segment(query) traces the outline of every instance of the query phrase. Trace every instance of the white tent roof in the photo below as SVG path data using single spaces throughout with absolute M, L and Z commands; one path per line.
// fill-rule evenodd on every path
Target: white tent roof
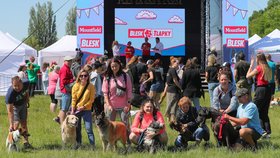
M 253 35 L 253 36 L 248 39 L 249 46 L 253 44 L 261 39 L 261 37 L 256 34 Z
M 33 56 L 31 55 L 37 54 L 37 50 L 33 48 L 19 40 L 14 37 L 7 32 L 6 34 L 8 38 L 9 38 L 15 42 L 17 44 L 18 44 L 23 43 L 20 45 L 26 50 L 26 55 Z
M 76 51 L 75 50 L 77 47 L 77 36 L 67 35 L 63 37 L 55 43 L 50 46 L 39 51 L 39 57 L 38 55 L 39 61 L 39 65 L 41 65 L 45 62 L 50 62 L 55 61 L 59 64 L 57 65 L 62 65 L 64 56 L 74 56 L 76 55 Z
M 268 35 L 264 37 L 260 40 L 249 46 L 249 55 L 254 54 L 258 51 L 260 50 L 271 49 L 269 50 L 275 49 L 273 50 L 280 49 L 280 31 L 277 29 L 275 29 L 275 30 L 268 34 Z
M 7 90 L 11 84 L 11 78 L 16 75 L 17 75 L 17 71 L 19 67 L 19 65 L 31 56 L 36 56 L 36 53 L 33 54 L 23 47 L 22 45 L 18 46 L 19 44 L 7 36 L 7 35 L 0 31 L 0 95 L 5 95 L 7 91 Z M 12 50 L 16 49 L 15 50 L 15 51 Z M 14 51 L 13 52 L 13 53 L 10 52 Z

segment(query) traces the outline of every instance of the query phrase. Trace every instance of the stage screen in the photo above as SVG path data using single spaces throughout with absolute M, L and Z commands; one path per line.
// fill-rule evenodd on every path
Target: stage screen
M 142 55 L 141 45 L 144 41 L 145 36 L 149 38 L 149 43 L 151 43 L 151 48 L 156 46 L 155 38 L 159 37 L 164 46 L 164 50 L 162 52 L 162 56 L 185 56 L 185 9 L 165 9 L 143 8 L 115 8 L 115 40 L 117 40 L 121 46 L 121 53 L 124 54 L 125 47 L 128 41 L 132 41 L 132 45 L 135 49 L 135 55 Z M 151 49 L 151 55 L 154 55 L 154 53 Z

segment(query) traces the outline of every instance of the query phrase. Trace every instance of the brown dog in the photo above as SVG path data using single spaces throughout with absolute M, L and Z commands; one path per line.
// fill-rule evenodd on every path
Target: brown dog
M 118 140 L 122 140 L 121 141 L 126 151 L 127 134 L 127 130 L 125 124 L 121 122 L 113 121 L 109 121 L 105 116 L 104 112 L 102 112 L 102 113 L 96 116 L 96 120 L 95 121 L 98 128 L 99 132 L 102 142 L 103 147 L 103 151 L 110 150 L 108 149 L 113 148 L 114 151 L 116 151 L 116 144 Z

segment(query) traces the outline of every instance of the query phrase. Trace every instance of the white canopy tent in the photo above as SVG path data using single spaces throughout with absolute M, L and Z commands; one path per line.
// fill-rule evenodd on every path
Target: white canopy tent
M 37 50 L 24 43 L 23 43 L 20 45 L 24 48 L 25 48 L 26 55 L 27 54 L 31 55 L 29 56 L 36 54 L 35 57 L 37 56 Z M 14 37 L 7 32 L 6 34 L 7 36 L 8 37 L 12 40 L 17 44 L 20 44 L 22 41 L 19 40 Z
M 250 46 L 249 49 L 251 54 L 254 54 L 258 52 L 269 53 L 271 54 L 273 60 L 277 62 L 280 62 L 280 31 L 277 29 L 276 29 L 263 38 Z
M 261 37 L 256 34 L 253 35 L 253 36 L 248 39 L 249 46 L 255 43 L 260 40 L 261 40 Z
M 7 35 L 0 31 L 0 95 L 5 95 L 7 91 L 7 90 L 11 84 L 11 78 L 16 75 L 20 64 L 22 63 L 31 56 L 35 56 L 36 58 L 36 53 L 32 52 L 30 52 L 21 45 L 16 49 L 15 49 L 19 44 L 7 36 Z M 11 52 L 14 50 L 12 54 Z
M 60 67 L 63 63 L 63 58 L 66 56 L 75 56 L 76 54 L 77 43 L 77 39 L 76 36 L 68 35 L 67 35 L 63 37 L 55 43 L 50 46 L 39 51 L 38 61 L 39 65 L 41 65 L 45 62 L 51 63 L 52 61 L 56 61 L 59 66 L 60 64 Z

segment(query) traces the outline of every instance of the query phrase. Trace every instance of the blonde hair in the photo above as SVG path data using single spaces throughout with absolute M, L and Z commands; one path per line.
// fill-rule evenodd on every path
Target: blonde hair
M 83 72 L 87 73 L 88 79 L 87 80 L 88 84 L 90 82 L 90 78 L 89 73 L 87 70 L 83 69 L 82 68 L 78 74 L 76 81 L 76 83 L 78 83 L 82 80 L 80 80 L 80 76 Z
M 263 75 L 260 77 L 267 81 L 270 81 L 272 78 L 272 71 L 268 65 L 265 55 L 262 53 L 258 53 L 257 56 L 257 64 L 261 66 L 259 67 L 261 67 L 263 71 Z
M 216 64 L 216 59 L 215 55 L 212 54 L 208 56 L 208 64 L 206 65 L 210 66 L 214 66 L 215 62 Z

